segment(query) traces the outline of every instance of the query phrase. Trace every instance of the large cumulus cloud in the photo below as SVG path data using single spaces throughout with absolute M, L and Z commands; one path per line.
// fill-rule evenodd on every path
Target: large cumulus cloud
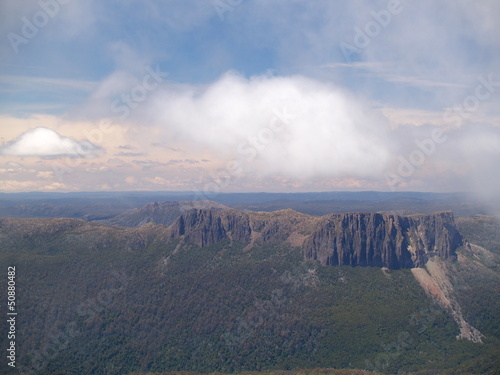
M 195 147 L 203 147 L 225 157 L 235 159 L 242 165 L 263 174 L 272 173 L 282 173 L 296 177 L 331 176 L 351 176 L 364 177 L 378 175 L 385 167 L 388 156 L 388 149 L 386 144 L 387 128 L 373 111 L 369 113 L 360 101 L 334 86 L 298 76 L 281 77 L 259 76 L 247 79 L 231 71 L 212 84 L 205 86 L 180 86 L 172 85 L 157 93 L 140 116 L 151 116 L 150 120 L 163 128 L 168 136 L 166 142 L 186 142 Z

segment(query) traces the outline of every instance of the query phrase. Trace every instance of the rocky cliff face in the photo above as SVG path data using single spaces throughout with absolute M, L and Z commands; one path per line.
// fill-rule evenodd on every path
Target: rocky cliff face
M 212 245 L 226 239 L 244 244 L 249 248 L 260 245 L 286 242 L 303 250 L 305 259 L 318 260 L 325 265 L 373 266 L 397 269 L 423 266 L 430 257 L 437 256 L 451 258 L 455 257 L 455 249 L 463 245 L 464 241 L 454 224 L 453 215 L 449 212 L 426 215 L 403 216 L 375 213 L 357 213 L 335 214 L 319 217 L 314 217 L 287 210 L 270 213 L 243 212 L 235 210 L 216 210 L 192 209 L 180 216 L 171 227 L 170 238 L 182 238 L 203 247 Z
M 448 212 L 426 215 L 402 216 L 373 213 L 334 214 L 323 217 L 304 245 L 305 259 L 318 259 L 324 265 L 376 266 L 380 267 L 385 266 L 393 269 L 419 267 L 424 265 L 431 256 L 438 256 L 445 258 L 455 258 L 455 249 L 463 245 L 464 240 L 454 225 L 453 215 Z
M 251 229 L 248 216 L 241 212 L 234 210 L 227 210 L 221 211 L 201 209 L 191 209 L 182 215 L 175 221 L 171 227 L 171 238 L 177 238 L 184 236 L 187 242 L 191 242 L 203 247 L 212 245 L 226 238 L 230 238 L 239 242 L 249 242 L 251 237 Z
M 284 243 L 288 242 L 297 246 L 302 244 L 305 237 L 300 232 L 312 232 L 312 223 L 316 222 L 317 218 L 290 210 L 284 210 L 273 212 L 245 212 L 231 209 L 225 210 L 192 209 L 187 211 L 176 220 L 170 228 L 171 238 L 185 237 L 186 242 L 191 242 L 201 246 L 210 246 L 224 239 L 228 239 L 248 246 Z

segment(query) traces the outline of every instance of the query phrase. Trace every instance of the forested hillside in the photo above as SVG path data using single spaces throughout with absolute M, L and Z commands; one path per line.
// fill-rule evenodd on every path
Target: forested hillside
M 125 374 L 134 372 L 159 373 L 167 371 L 226 372 L 328 368 L 364 369 L 384 373 L 431 371 L 457 373 L 494 374 L 498 366 L 499 329 L 498 322 L 498 275 L 488 249 L 457 248 L 458 259 L 445 260 L 456 271 L 454 280 L 464 317 L 485 336 L 482 344 L 456 338 L 460 329 L 448 312 L 426 295 L 409 269 L 394 270 L 376 267 L 329 266 L 314 260 L 305 260 L 303 250 L 289 242 L 255 242 L 251 248 L 230 235 L 204 247 L 189 240 L 186 233 L 178 237 L 171 228 L 151 223 L 138 228 L 119 228 L 72 219 L 1 219 L 0 224 L 0 257 L 2 265 L 16 266 L 18 317 L 18 369 L 43 374 Z M 6 322 L 2 321 L 1 331 L 7 331 Z M 2 278 L 2 290 L 5 290 L 6 278 Z M 1 344 L 8 345 L 3 334 Z

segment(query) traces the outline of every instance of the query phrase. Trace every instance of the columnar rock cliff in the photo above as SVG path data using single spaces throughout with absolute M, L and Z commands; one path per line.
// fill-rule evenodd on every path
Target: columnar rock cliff
M 423 266 L 431 256 L 438 256 L 445 258 L 451 258 L 455 256 L 455 249 L 463 245 L 463 238 L 455 227 L 452 214 L 448 212 L 426 215 L 402 216 L 374 213 L 335 214 L 322 217 L 315 230 L 308 238 L 304 246 L 306 259 L 319 259 L 322 264 L 331 265 L 376 266 L 383 266 L 391 268 L 407 268 Z
M 457 247 L 463 246 L 464 240 L 455 226 L 452 213 L 448 212 L 425 215 L 402 216 L 376 213 L 357 213 L 335 214 L 319 217 L 314 217 L 287 210 L 270 213 L 245 212 L 234 210 L 215 210 L 193 209 L 187 211 L 177 219 L 171 227 L 171 238 L 182 238 L 203 247 L 212 245 L 226 239 L 244 244 L 249 248 L 265 244 L 286 242 L 303 250 L 305 259 L 318 260 L 325 265 L 339 265 L 388 267 L 393 269 L 418 267 L 424 265 L 430 257 L 454 258 Z
M 203 247 L 212 245 L 226 238 L 229 236 L 239 242 L 246 242 L 250 241 L 251 229 L 248 216 L 240 212 L 233 210 L 227 210 L 221 211 L 201 209 L 191 209 L 179 217 L 173 224 L 171 228 L 171 237 L 174 238 L 185 236 L 187 242 L 191 242 Z

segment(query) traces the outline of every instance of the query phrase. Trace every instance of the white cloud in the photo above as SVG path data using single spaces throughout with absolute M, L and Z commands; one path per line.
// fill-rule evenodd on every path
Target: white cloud
M 32 190 L 43 191 L 67 191 L 76 190 L 63 183 L 54 182 L 47 184 L 46 180 L 43 182 L 32 180 L 27 181 L 11 180 L 0 180 L 0 191 L 5 192 L 34 191 Z
M 228 159 L 235 159 L 247 172 L 254 171 L 261 175 L 280 173 L 299 178 L 319 176 L 355 176 L 362 177 L 378 175 L 385 168 L 388 152 L 384 139 L 389 128 L 378 119 L 376 113 L 369 113 L 359 100 L 333 86 L 299 76 L 281 77 L 258 76 L 247 79 L 234 73 L 228 73 L 209 86 L 168 86 L 164 91 L 156 93 L 149 104 L 135 113 L 138 120 L 150 116 L 150 121 L 162 125 L 169 136 L 169 143 L 179 141 L 190 144 L 195 148 L 206 148 Z
M 5 145 L 0 150 L 0 155 L 21 156 L 34 156 L 51 157 L 60 156 L 83 157 L 87 157 L 100 148 L 87 141 L 77 141 L 71 138 L 62 136 L 53 130 L 43 127 L 38 127 L 25 132 L 15 139 Z
M 52 179 L 54 176 L 54 172 L 50 171 L 39 171 L 36 176 L 37 178 L 46 179 Z
M 406 125 L 419 126 L 426 125 L 441 126 L 446 123 L 443 119 L 443 111 L 436 111 L 419 109 L 386 107 L 379 108 L 383 114 L 391 123 L 391 128 L 396 128 L 399 126 Z

